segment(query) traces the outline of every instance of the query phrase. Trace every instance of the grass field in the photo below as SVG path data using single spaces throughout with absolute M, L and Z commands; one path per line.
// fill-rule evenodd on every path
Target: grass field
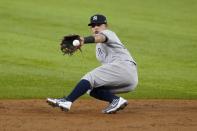
M 33 98 L 58 97 L 68 93 L 85 73 L 100 65 L 95 58 L 95 45 L 88 45 L 83 47 L 83 53 L 78 53 L 71 57 L 63 56 L 59 49 L 59 44 L 62 36 L 72 33 L 77 33 L 81 35 L 89 35 L 90 31 L 87 25 L 90 16 L 96 13 L 102 13 L 106 15 L 111 29 L 116 32 L 124 44 L 131 52 L 138 64 L 139 76 L 139 84 L 137 89 L 131 93 L 124 94 L 125 98 L 147 99 L 158 99 L 162 98 L 169 99 L 197 99 L 197 19 L 197 0 L 167 0 L 163 1 L 155 0 L 117 0 L 113 2 L 109 0 L 103 1 L 94 0 L 90 1 L 82 0 L 58 0 L 54 1 L 50 0 L 18 0 L 12 1 L 4 0 L 0 0 L 0 93 L 0 98 L 3 99 L 15 98 L 19 99 L 24 98 Z M 87 98 L 87 95 L 82 98 Z

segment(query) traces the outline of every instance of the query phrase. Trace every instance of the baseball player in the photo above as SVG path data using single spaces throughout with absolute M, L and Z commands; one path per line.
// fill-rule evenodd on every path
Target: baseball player
M 69 95 L 59 99 L 47 98 L 47 102 L 51 105 L 60 107 L 63 111 L 69 111 L 74 101 L 87 92 L 91 96 L 97 99 L 104 101 L 109 102 L 109 104 L 106 108 L 102 110 L 102 113 L 108 114 L 115 113 L 120 110 L 125 108 L 128 104 L 127 100 L 115 94 L 122 93 L 126 93 L 134 90 L 138 83 L 138 77 L 136 63 L 128 51 L 118 37 L 114 32 L 108 29 L 107 20 L 105 16 L 100 14 L 96 14 L 91 17 L 88 26 L 90 26 L 92 33 L 92 35 L 85 37 L 80 37 L 81 41 L 81 45 L 91 44 L 96 43 L 96 56 L 98 60 L 102 65 L 96 68 L 84 75 L 76 86 L 73 90 Z

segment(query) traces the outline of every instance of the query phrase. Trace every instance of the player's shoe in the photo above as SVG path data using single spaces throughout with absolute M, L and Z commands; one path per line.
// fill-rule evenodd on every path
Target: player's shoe
M 64 101 L 59 102 L 59 107 L 63 110 L 61 111 L 65 111 L 66 112 L 70 110 L 72 103 L 73 102 L 67 101 L 66 100 Z
M 120 110 L 124 109 L 128 104 L 128 101 L 124 99 L 121 97 L 119 99 L 115 99 L 110 103 L 108 107 L 103 110 L 102 109 L 102 113 L 107 114 L 113 114 Z
M 46 102 L 50 105 L 54 107 L 59 107 L 59 103 L 63 101 L 65 101 L 65 99 L 63 98 L 58 98 L 60 99 L 54 98 L 56 99 L 52 98 L 47 98 Z

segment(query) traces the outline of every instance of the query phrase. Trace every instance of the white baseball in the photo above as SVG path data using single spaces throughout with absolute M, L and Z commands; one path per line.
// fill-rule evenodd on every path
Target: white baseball
M 74 40 L 73 42 L 73 46 L 79 46 L 80 45 L 80 41 L 78 40 Z

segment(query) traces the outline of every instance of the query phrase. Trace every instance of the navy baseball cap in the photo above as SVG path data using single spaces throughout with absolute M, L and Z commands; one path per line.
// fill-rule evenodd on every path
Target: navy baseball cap
M 105 16 L 100 14 L 98 14 L 91 16 L 90 21 L 91 22 L 87 25 L 90 26 L 91 26 L 95 24 L 107 24 L 107 20 Z

